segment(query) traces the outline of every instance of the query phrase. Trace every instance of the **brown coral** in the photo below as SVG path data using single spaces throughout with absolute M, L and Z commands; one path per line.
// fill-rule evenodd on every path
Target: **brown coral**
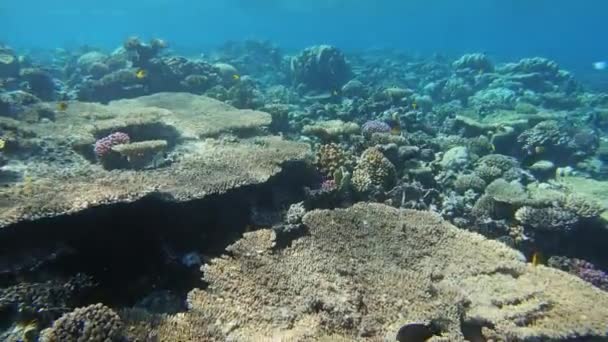
M 330 143 L 319 146 L 318 150 L 317 150 L 315 163 L 318 169 L 327 177 L 333 178 L 336 171 L 342 167 L 350 168 L 352 165 L 352 156 L 338 145 L 334 143 Z
M 71 312 L 64 315 L 54 322 L 52 327 L 43 331 L 41 335 L 42 342 L 107 342 L 120 341 L 122 337 L 122 331 L 123 325 L 119 316 L 112 310 L 100 303 L 81 308 L 78 308 Z
M 413 321 L 436 322 L 442 333 L 435 340 L 450 341 L 464 341 L 460 323 L 477 325 L 487 339 L 523 341 L 568 339 L 581 336 L 607 338 L 605 323 L 608 319 L 608 295 L 577 278 L 557 270 L 525 264 L 520 253 L 501 244 L 455 228 L 434 214 L 410 210 L 400 210 L 383 205 L 362 203 L 348 209 L 311 211 L 302 220 L 311 234 L 294 241 L 289 247 L 277 249 L 273 230 L 262 230 L 245 234 L 241 240 L 229 248 L 233 255 L 216 259 L 204 268 L 204 279 L 210 284 L 207 290 L 193 290 L 188 297 L 190 311 L 167 318 L 158 329 L 177 341 L 258 341 L 262 340 L 337 341 L 365 341 L 392 340 L 401 325 Z M 195 338 L 187 327 L 198 331 L 208 338 Z
M 396 178 L 396 170 L 394 165 L 385 157 L 381 151 L 376 148 L 369 148 L 363 152 L 353 172 L 352 182 L 354 189 L 360 192 L 365 192 L 369 191 L 375 187 L 379 187 L 384 190 L 389 190 L 394 185 Z

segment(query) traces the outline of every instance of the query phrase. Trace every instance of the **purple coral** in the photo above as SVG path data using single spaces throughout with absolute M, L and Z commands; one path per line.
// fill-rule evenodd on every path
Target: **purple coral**
M 391 131 L 391 127 L 386 123 L 382 121 L 375 120 L 371 120 L 364 123 L 361 129 L 362 135 L 366 137 L 370 137 L 374 133 L 388 133 Z
M 601 270 L 597 269 L 595 265 L 585 260 L 574 258 L 555 256 L 550 258 L 548 264 L 553 267 L 558 268 L 577 276 L 586 281 L 603 290 L 608 291 L 608 274 Z
M 130 142 L 130 138 L 128 134 L 121 132 L 115 132 L 105 137 L 100 139 L 95 142 L 94 149 L 95 154 L 99 157 L 103 157 L 110 151 L 113 146 L 121 144 L 127 144 Z

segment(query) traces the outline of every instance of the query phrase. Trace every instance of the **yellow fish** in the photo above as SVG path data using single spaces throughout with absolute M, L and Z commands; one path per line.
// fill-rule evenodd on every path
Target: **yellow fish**
M 57 110 L 60 111 L 64 111 L 68 108 L 68 104 L 69 103 L 61 101 L 63 102 L 58 102 L 57 105 Z
M 415 103 L 412 103 L 412 107 L 415 111 L 417 108 L 417 103 L 413 102 Z
M 233 80 L 239 80 L 240 79 L 240 75 L 236 74 L 235 74 L 232 76 Z
M 0 139 L 0 150 L 4 149 L 6 145 L 6 140 L 4 139 Z
M 390 120 L 389 125 L 391 127 L 391 131 L 390 131 L 392 135 L 400 135 L 401 133 L 401 128 L 400 121 L 398 115 L 398 113 L 393 113 Z
M 147 72 L 143 69 L 139 69 L 135 74 L 136 78 L 139 79 L 143 79 L 147 77 Z
M 22 322 L 17 324 L 17 327 L 21 329 L 22 341 L 27 342 L 36 340 L 36 336 L 38 328 L 38 323 L 35 319 L 30 321 Z
M 533 266 L 537 266 L 543 263 L 543 261 L 542 254 L 539 252 L 534 252 L 531 259 L 531 262 Z

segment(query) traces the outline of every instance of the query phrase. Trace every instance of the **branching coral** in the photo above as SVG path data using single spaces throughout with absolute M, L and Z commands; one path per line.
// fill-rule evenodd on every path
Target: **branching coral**
M 555 207 L 539 208 L 534 208 L 529 206 L 525 206 L 518 209 L 515 213 L 515 219 L 521 223 L 524 227 L 528 227 L 539 230 L 548 231 L 570 231 L 578 222 L 578 217 L 570 211 Z
M 379 187 L 385 190 L 389 190 L 395 182 L 396 178 L 396 170 L 394 165 L 376 148 L 369 148 L 363 152 L 353 172 L 352 182 L 355 189 L 360 192 L 366 192 L 375 187 Z
M 480 177 L 474 174 L 464 174 L 457 177 L 454 182 L 454 187 L 459 193 L 463 193 L 470 189 L 478 193 L 483 192 L 486 186 L 486 182 Z
M 315 163 L 317 167 L 326 177 L 333 178 L 336 171 L 342 167 L 350 168 L 352 165 L 352 155 L 335 143 L 329 143 L 331 144 L 320 145 L 317 151 Z
M 509 173 L 519 169 L 519 162 L 514 158 L 500 154 L 491 154 L 484 156 L 478 160 L 475 169 L 475 173 L 487 182 L 490 182 Z
M 596 218 L 600 215 L 603 210 L 603 208 L 597 203 L 584 197 L 579 196 L 570 194 L 564 197 L 560 203 L 563 208 L 571 212 L 584 219 Z
M 2 289 L 0 289 L 0 312 L 14 314 L 18 316 L 24 316 L 19 318 L 34 318 L 42 322 L 44 322 L 55 315 L 60 314 L 72 305 L 72 301 L 81 296 L 92 287 L 92 280 L 87 276 L 80 274 L 65 282 L 49 281 L 42 283 L 22 283 Z
M 41 337 L 41 342 L 79 342 L 83 341 L 96 342 L 116 342 L 121 341 L 122 335 L 122 322 L 119 316 L 111 309 L 101 304 L 95 304 L 82 308 L 78 308 L 71 312 L 64 315 L 55 322 L 52 327 L 43 331 Z
M 508 182 L 505 180 L 500 178 L 495 180 L 486 187 L 486 194 L 496 201 L 509 204 L 516 205 L 520 205 L 526 202 L 528 196 L 524 188 L 520 183 L 514 182 Z

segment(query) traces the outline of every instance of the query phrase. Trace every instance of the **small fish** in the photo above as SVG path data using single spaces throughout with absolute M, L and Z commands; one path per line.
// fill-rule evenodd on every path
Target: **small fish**
M 543 258 L 541 253 L 537 251 L 533 253 L 531 258 L 531 262 L 533 266 L 537 266 L 541 264 L 543 264 Z
M 1 138 L 0 139 L 0 150 L 4 149 L 6 146 L 6 140 Z
M 135 75 L 137 79 L 143 79 L 147 77 L 147 73 L 146 70 L 142 69 L 140 69 L 136 71 Z
M 415 103 L 412 103 L 412 107 L 415 111 L 417 108 L 417 103 L 413 102 Z
M 235 73 L 232 77 L 234 81 L 240 80 L 240 75 L 236 74 Z
M 57 110 L 59 111 L 63 111 L 67 110 L 68 106 L 68 103 L 63 101 L 57 103 Z
M 430 324 L 416 323 L 412 323 L 404 325 L 400 328 L 395 339 L 400 342 L 424 342 L 431 338 L 431 337 L 440 335 L 440 330 L 435 324 L 431 322 Z
M 534 149 L 535 154 L 541 154 L 545 152 L 545 148 L 542 146 L 536 146 Z
M 393 135 L 401 135 L 401 126 L 400 121 L 398 115 L 398 113 L 393 113 L 390 120 L 387 121 L 387 122 L 391 129 L 390 132 Z
M 596 62 L 592 63 L 593 68 L 596 70 L 606 70 L 608 67 L 608 62 L 604 61 L 598 61 L 600 62 Z
M 23 323 L 18 323 L 17 326 L 21 331 L 22 338 L 21 341 L 26 342 L 32 342 L 37 341 L 36 336 L 38 332 L 38 322 L 35 320 L 29 320 L 31 321 L 21 322 Z
M 332 93 L 333 96 L 338 96 L 338 91 L 336 90 L 335 89 Z

